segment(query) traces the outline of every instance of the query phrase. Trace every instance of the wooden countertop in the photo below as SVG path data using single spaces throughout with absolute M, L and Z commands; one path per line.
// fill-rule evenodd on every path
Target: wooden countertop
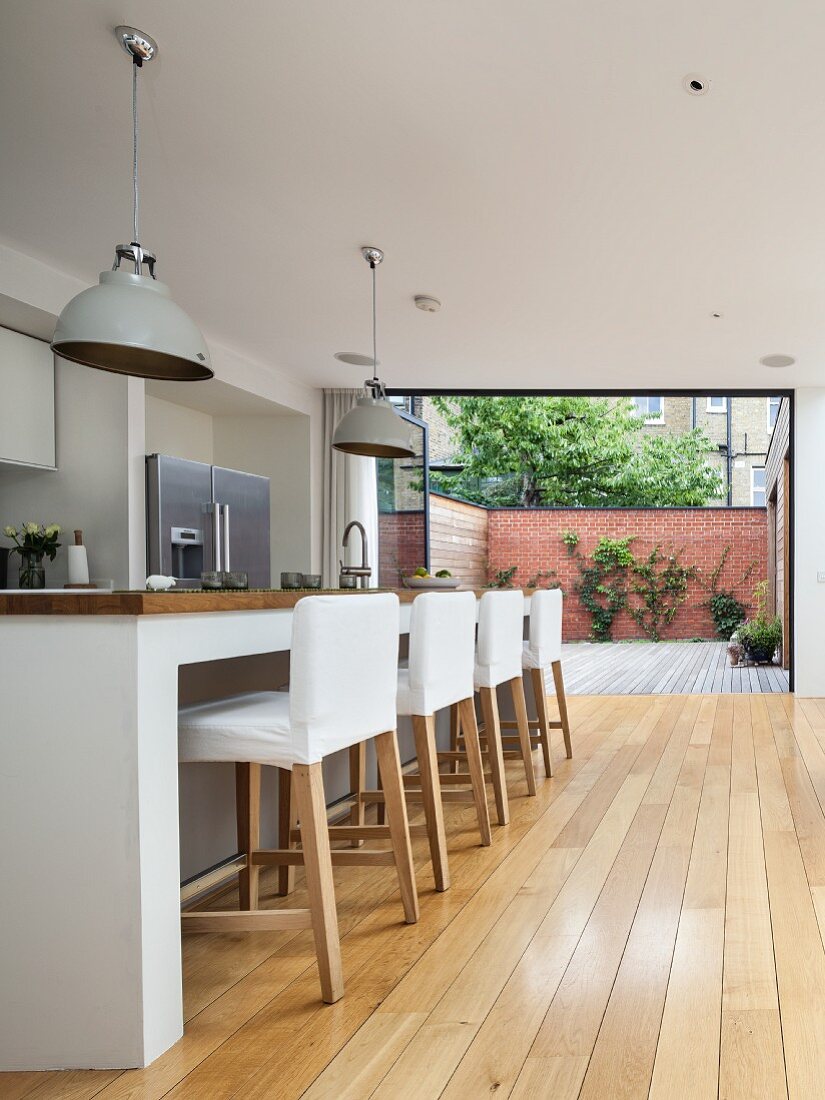
M 6 593 L 0 595 L 0 615 L 123 615 L 127 616 L 257 610 L 273 610 L 290 609 L 303 597 L 320 594 L 342 594 L 355 597 L 374 590 L 311 590 L 199 591 L 191 590 L 152 592 L 139 590 L 103 592 Z M 402 603 L 409 603 L 424 590 L 393 589 Z M 479 597 L 484 590 L 477 590 Z

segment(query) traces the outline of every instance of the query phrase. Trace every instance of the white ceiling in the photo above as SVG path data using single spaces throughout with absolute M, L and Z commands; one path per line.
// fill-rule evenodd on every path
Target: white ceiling
M 524 0 L 347 1 L 228 0 L 7 0 L 0 8 L 0 233 L 9 244 L 91 282 L 111 262 L 113 245 L 130 238 L 130 64 L 110 33 L 115 23 L 133 23 L 159 39 L 160 55 L 142 74 L 143 244 L 159 254 L 159 274 L 209 336 L 317 385 L 357 385 L 364 372 L 333 360 L 335 350 L 369 352 L 369 282 L 359 245 L 378 244 L 388 255 L 379 273 L 379 355 L 387 383 L 403 387 L 765 387 L 825 383 L 825 6 L 815 0 L 754 4 L 752 0 L 603 0 L 588 4 Z M 758 365 L 759 357 L 780 351 L 797 356 L 797 366 L 777 372 Z M 707 96 L 690 97 L 680 82 L 691 71 L 713 81 Z M 413 308 L 414 293 L 436 294 L 445 304 L 434 316 Z

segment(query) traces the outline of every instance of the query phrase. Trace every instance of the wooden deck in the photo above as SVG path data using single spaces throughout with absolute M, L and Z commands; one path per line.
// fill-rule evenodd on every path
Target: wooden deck
M 777 666 L 730 666 L 724 641 L 690 642 L 572 643 L 563 645 L 563 665 L 567 694 L 596 695 L 783 693 L 789 690 L 788 672 Z
M 0 1097 L 16 1100 L 401 1100 L 480 1100 L 491 1096 L 524 1100 L 812 1100 L 823 1095 L 825 1071 L 825 822 L 825 702 L 777 694 L 571 698 L 574 759 L 565 760 L 560 736 L 553 738 L 554 779 L 539 776 L 537 796 L 529 799 L 520 762 L 508 761 L 512 821 L 494 829 L 492 847 L 481 848 L 468 806 L 445 804 L 452 888 L 435 893 L 424 839 L 414 839 L 422 919 L 405 926 L 391 868 L 337 867 L 335 874 L 347 994 L 334 1006 L 321 1005 L 313 946 L 308 932 L 184 936 L 185 1036 L 145 1070 L 0 1074 Z M 274 870 L 262 874 L 262 904 L 273 905 Z M 302 872 L 291 905 L 306 904 Z

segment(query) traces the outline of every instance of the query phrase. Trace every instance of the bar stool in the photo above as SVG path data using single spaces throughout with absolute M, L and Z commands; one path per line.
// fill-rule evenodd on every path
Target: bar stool
M 415 739 L 418 772 L 404 776 L 407 799 L 423 801 L 436 888 L 440 891 L 449 888 L 449 878 L 442 801 L 474 801 L 482 845 L 491 845 L 492 839 L 481 748 L 474 706 L 474 669 L 476 598 L 473 593 L 432 593 L 418 595 L 411 606 L 409 663 L 398 670 L 397 713 L 411 717 Z M 438 760 L 457 757 L 458 753 L 437 752 L 435 712 L 453 706 L 460 712 L 465 737 L 466 773 L 439 775 Z M 442 784 L 470 785 L 470 789 L 442 791 Z
M 552 776 L 550 729 L 562 729 L 567 758 L 572 758 L 572 747 L 561 660 L 563 598 L 560 589 L 535 591 L 531 599 L 528 641 L 523 644 L 522 669 L 529 671 L 536 705 L 537 719 L 528 721 L 530 729 L 538 729 L 538 735 L 531 735 L 531 748 L 541 744 L 547 778 Z M 545 676 L 547 669 L 552 669 L 560 720 L 550 720 Z M 502 722 L 502 728 L 515 728 L 515 722 Z M 503 739 L 505 745 L 517 739 L 505 735 Z
M 332 870 L 332 864 L 395 864 L 406 922 L 418 920 L 418 903 L 395 727 L 395 707 L 400 604 L 393 594 L 304 597 L 293 611 L 290 692 L 257 692 L 184 708 L 179 713 L 179 760 L 236 762 L 239 847 L 247 859 L 239 880 L 241 907 L 251 911 L 183 913 L 183 929 L 200 932 L 313 928 L 323 999 L 331 1004 L 343 995 L 343 980 Z M 330 851 L 322 768 L 324 756 L 374 737 L 385 794 L 388 825 L 384 833 L 392 842 L 392 851 Z M 302 848 L 264 850 L 259 847 L 260 765 L 272 765 L 291 772 Z M 259 870 L 263 864 L 290 865 L 305 865 L 309 910 L 257 910 Z
M 498 685 L 507 684 L 511 690 L 516 717 L 520 755 L 524 763 L 529 796 L 537 794 L 522 673 L 524 598 L 522 591 L 486 592 L 479 602 L 478 635 L 474 676 L 474 686 L 479 695 L 484 726 L 481 735 L 486 744 L 499 824 L 507 824 L 509 820 L 509 805 L 506 785 L 502 736 L 497 691 Z M 454 720 L 454 735 L 457 748 L 463 737 L 463 720 L 460 714 Z

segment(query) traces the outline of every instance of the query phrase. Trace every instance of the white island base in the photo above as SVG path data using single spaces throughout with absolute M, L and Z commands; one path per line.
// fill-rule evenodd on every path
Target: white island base
M 177 732 L 179 666 L 289 650 L 294 596 L 249 593 L 230 596 L 121 594 L 0 596 L 0 875 L 0 1071 L 81 1068 L 131 1068 L 147 1066 L 183 1035 L 182 1003 Z M 401 593 L 401 634 L 408 633 L 411 593 Z M 266 609 L 223 610 L 259 604 Z

